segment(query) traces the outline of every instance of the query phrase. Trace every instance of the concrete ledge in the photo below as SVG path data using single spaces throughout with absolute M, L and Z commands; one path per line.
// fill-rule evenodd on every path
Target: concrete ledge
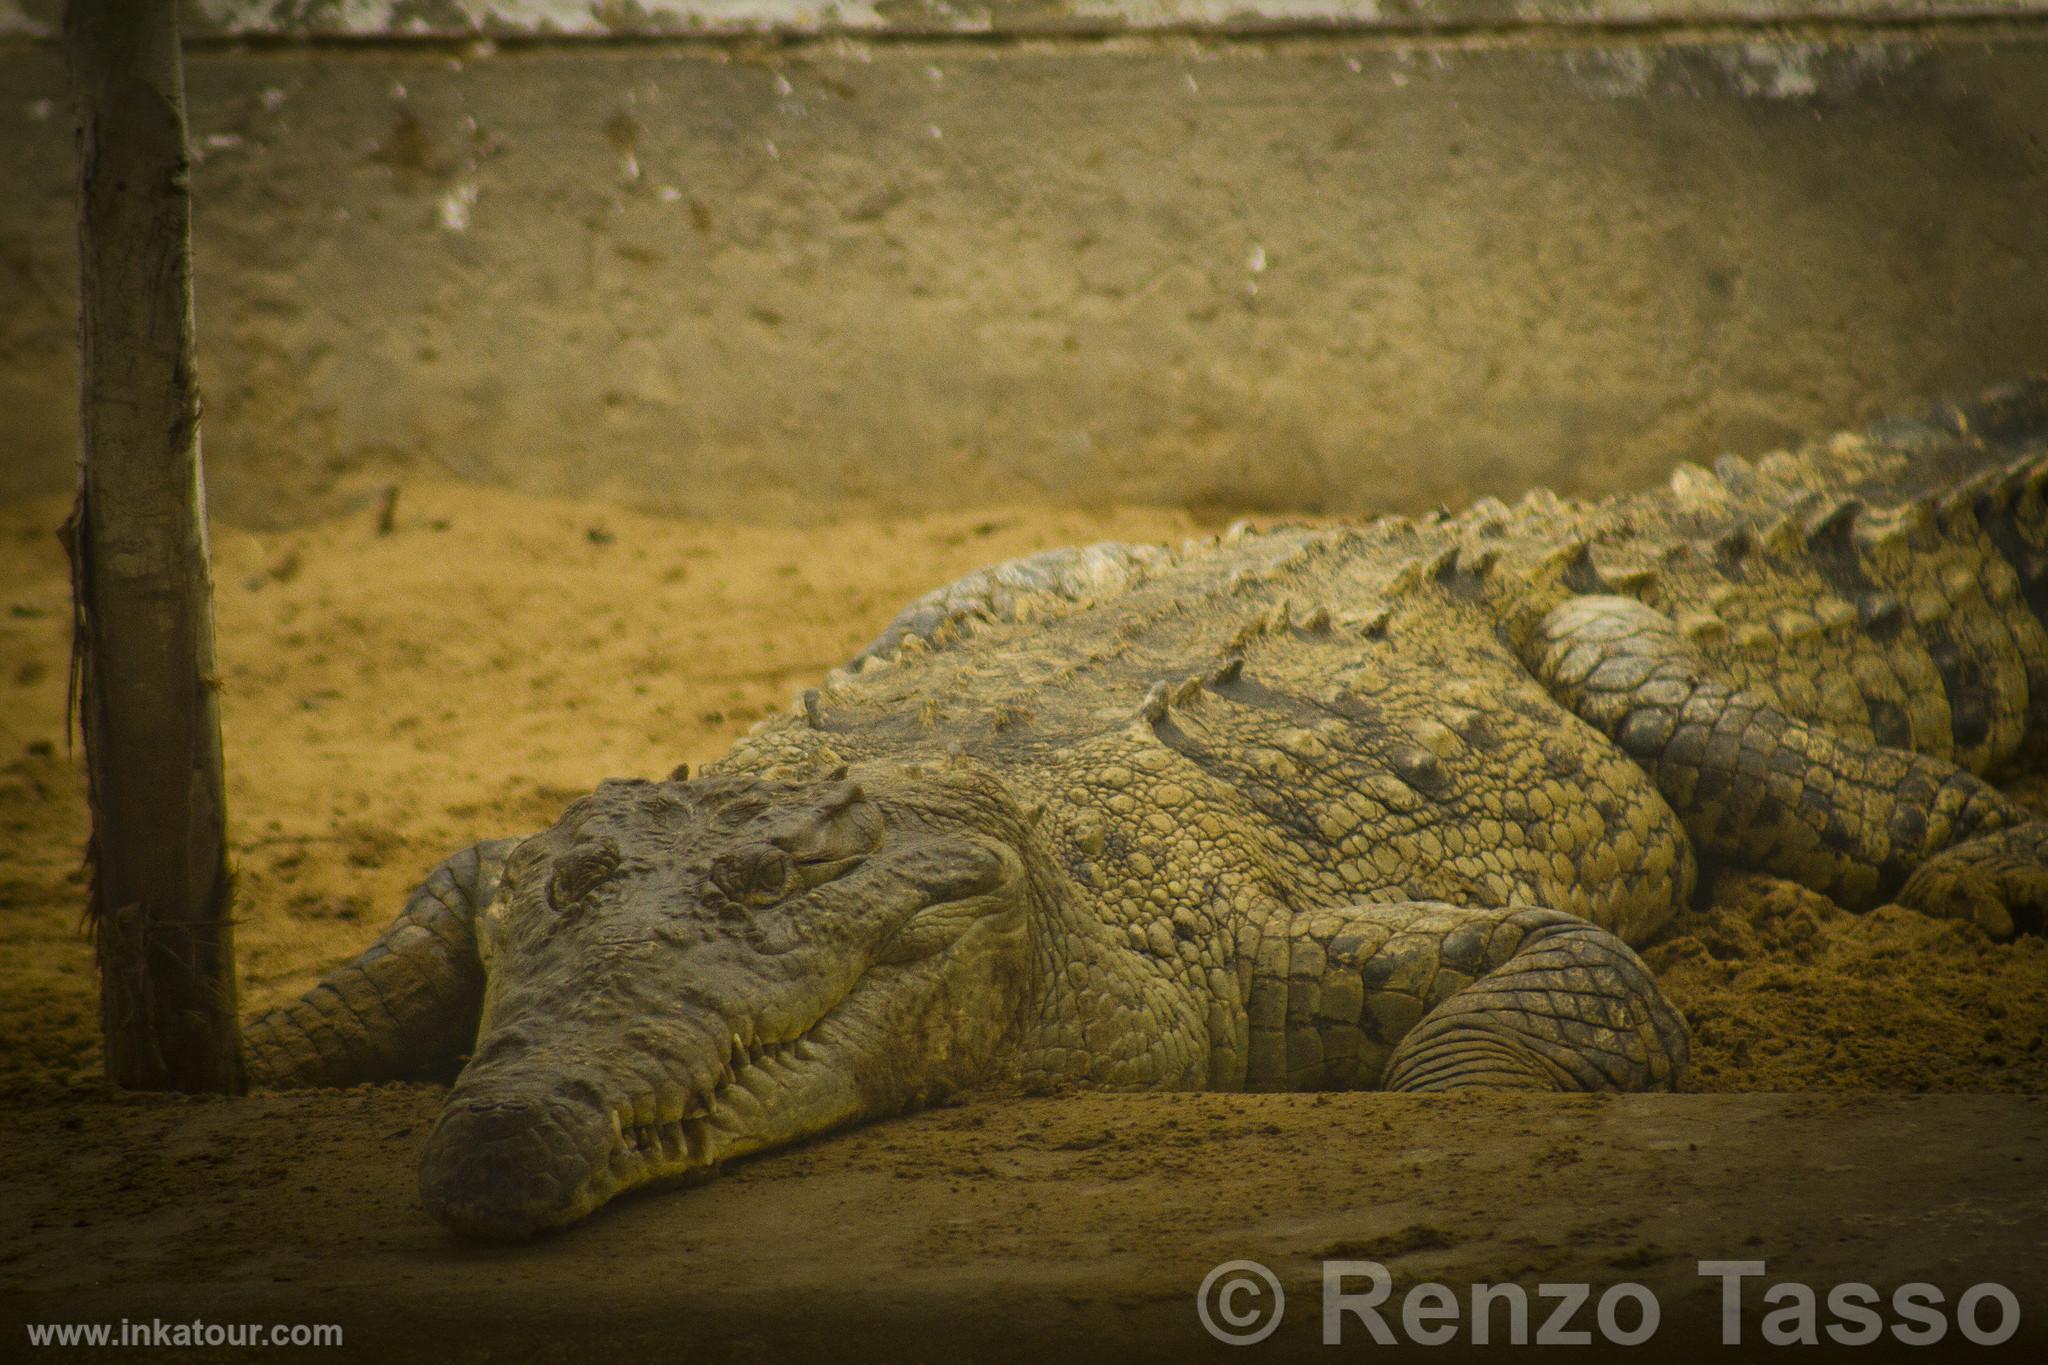
M 1856 22 L 1914 22 L 2016 16 L 2048 9 L 2040 0 L 639 0 L 627 6 L 612 0 L 375 0 L 346 4 L 319 0 L 187 0 L 184 27 L 190 38 L 370 39 L 392 41 L 481 37 L 527 39 L 856 35 L 909 37 L 951 35 L 1064 36 L 1183 31 L 1254 34 L 1280 32 L 1408 32 L 1480 28 L 1620 28 Z M 0 36 L 49 37 L 60 27 L 63 0 L 0 0 Z
M 1524 1283 L 1550 1283 L 1643 1284 L 1663 1312 L 1650 1350 L 1568 1351 L 1566 1359 L 1736 1360 L 1750 1355 L 1721 1345 L 1719 1281 L 1698 1274 L 1701 1260 L 1762 1260 L 1769 1274 L 1745 1285 L 1744 1350 L 1756 1353 L 1769 1283 L 1835 1284 L 1933 1282 L 1949 1304 L 1979 1281 L 2005 1285 L 2022 1305 L 2019 1335 L 1985 1359 L 2018 1359 L 2047 1340 L 2048 1270 L 2039 1233 L 2048 1212 L 2048 1108 L 2039 1097 L 1824 1095 L 1533 1096 L 1161 1095 L 989 1100 L 868 1127 L 739 1166 L 708 1185 L 624 1200 L 568 1234 L 510 1248 L 457 1244 L 418 1209 L 413 1158 L 440 1096 L 420 1087 L 214 1100 L 14 1101 L 0 1130 L 0 1155 L 18 1178 L 0 1222 L 16 1252 L 0 1270 L 0 1332 L 21 1333 L 16 1321 L 186 1320 L 341 1323 L 348 1339 L 337 1360 L 1038 1360 L 1345 1359 L 1319 1342 L 1320 1263 L 1326 1258 L 1378 1260 L 1396 1281 L 1389 1319 L 1414 1284 Z M 1256 1350 L 1232 1354 L 1203 1335 L 1193 1297 L 1208 1269 L 1236 1257 L 1270 1266 L 1289 1299 L 1280 1331 Z M 1890 1340 L 1835 1354 L 1825 1338 L 1799 1357 L 1864 1361 L 1924 1358 Z M 1497 1359 L 1504 1319 L 1495 1318 L 1495 1349 L 1420 1351 L 1429 1360 Z M 1379 1359 L 1357 1321 L 1347 1321 L 1343 1347 Z M 1951 1327 L 1939 1359 L 1975 1354 Z M 1590 1302 L 1571 1326 L 1594 1328 Z

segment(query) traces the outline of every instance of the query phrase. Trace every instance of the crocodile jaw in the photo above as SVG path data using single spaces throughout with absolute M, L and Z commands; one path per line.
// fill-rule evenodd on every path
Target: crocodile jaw
M 606 1096 L 600 1088 L 493 1081 L 452 1095 L 422 1154 L 421 1191 L 429 1213 L 463 1235 L 492 1240 L 516 1239 L 578 1221 L 626 1190 L 707 1176 L 725 1159 L 791 1142 L 861 1118 L 867 1113 L 845 1048 L 822 1026 L 788 1043 L 749 1044 L 733 1034 L 723 1063 L 705 1087 L 686 1079 L 657 1081 L 637 1093 Z M 552 1097 L 536 1103 L 522 1097 L 537 1092 Z

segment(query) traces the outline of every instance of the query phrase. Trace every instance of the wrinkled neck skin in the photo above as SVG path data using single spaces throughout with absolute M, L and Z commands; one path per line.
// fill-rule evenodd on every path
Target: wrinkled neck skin
M 1067 931 L 1057 874 L 1016 805 L 997 781 L 979 772 L 841 771 L 819 782 L 718 775 L 691 782 L 608 782 L 510 855 L 499 894 L 476 926 L 488 983 L 476 1046 L 422 1152 L 421 1185 L 427 1209 L 462 1234 L 511 1239 L 573 1223 L 630 1188 L 702 1178 L 723 1161 L 912 1108 L 1016 1069 L 1020 1052 L 1039 1057 L 1038 1021 L 1053 1016 L 1052 939 Z

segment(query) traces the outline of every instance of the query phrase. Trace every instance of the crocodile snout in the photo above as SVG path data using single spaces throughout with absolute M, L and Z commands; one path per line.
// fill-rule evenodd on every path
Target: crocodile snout
M 573 1100 L 522 1095 L 458 1096 L 452 1097 L 427 1140 L 420 1166 L 421 1194 L 428 1211 L 450 1227 L 470 1236 L 494 1239 L 517 1239 L 573 1220 L 586 1212 L 592 1175 L 609 1149 L 610 1119 L 606 1112 Z

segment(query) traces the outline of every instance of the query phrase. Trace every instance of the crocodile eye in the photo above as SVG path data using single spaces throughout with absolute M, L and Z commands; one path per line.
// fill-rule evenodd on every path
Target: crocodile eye
M 731 898 L 756 906 L 776 904 L 798 888 L 798 873 L 793 859 L 783 850 L 762 847 L 718 859 L 712 870 L 712 878 L 715 884 Z
M 615 842 L 608 838 L 574 850 L 555 861 L 547 886 L 547 897 L 550 905 L 559 912 L 568 911 L 614 874 L 620 865 L 620 853 Z

